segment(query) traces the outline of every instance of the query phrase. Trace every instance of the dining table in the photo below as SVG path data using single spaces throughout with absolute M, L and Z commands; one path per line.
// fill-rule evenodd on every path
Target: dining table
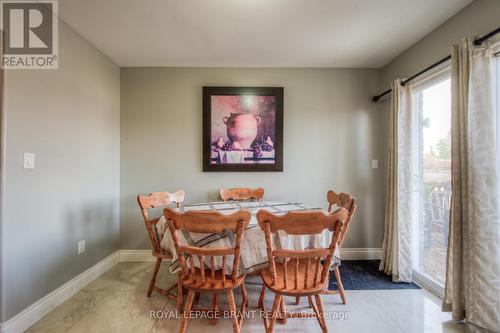
M 264 234 L 258 223 L 256 215 L 259 210 L 264 209 L 276 215 L 283 215 L 289 212 L 298 211 L 323 210 L 318 207 L 310 207 L 304 204 L 295 202 L 251 201 L 215 201 L 181 205 L 172 209 L 179 212 L 198 211 L 216 211 L 222 214 L 232 214 L 240 210 L 248 210 L 251 214 L 251 220 L 245 231 L 241 247 L 240 274 L 256 272 L 268 266 L 268 259 Z M 311 235 L 290 235 L 281 230 L 274 234 L 273 242 L 276 249 L 285 249 L 302 250 L 321 247 L 325 248 L 329 246 L 332 238 L 332 231 L 325 229 L 322 233 Z M 181 245 L 187 245 L 209 248 L 234 247 L 235 238 L 233 232 L 213 233 L 213 234 L 185 232 L 178 233 Z M 163 215 L 156 225 L 156 232 L 162 248 L 172 254 L 173 258 L 169 267 L 172 273 L 178 272 L 181 268 L 170 232 L 169 233 L 166 220 Z M 339 245 L 335 251 L 331 269 L 340 265 L 340 256 Z M 222 269 L 222 262 L 215 261 L 216 269 Z M 232 267 L 226 265 L 226 274 L 231 274 Z

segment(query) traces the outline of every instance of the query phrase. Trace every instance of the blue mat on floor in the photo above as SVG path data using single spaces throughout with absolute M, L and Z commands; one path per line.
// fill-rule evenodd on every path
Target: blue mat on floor
M 413 283 L 408 283 L 400 282 L 398 283 L 392 282 L 391 277 L 378 269 L 381 260 L 343 260 L 339 269 L 344 290 L 380 290 L 403 289 L 420 289 L 420 287 Z M 329 289 L 332 290 L 336 290 L 337 286 L 334 274 L 330 274 Z

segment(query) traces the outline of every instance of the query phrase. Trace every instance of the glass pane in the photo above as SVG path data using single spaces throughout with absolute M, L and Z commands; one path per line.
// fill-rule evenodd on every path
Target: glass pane
M 451 192 L 451 113 L 450 78 L 420 91 L 417 95 L 418 100 L 419 120 L 418 140 L 419 164 L 418 169 L 419 199 L 418 208 L 420 212 L 417 224 L 417 256 L 414 269 L 440 286 L 444 286 L 449 223 Z

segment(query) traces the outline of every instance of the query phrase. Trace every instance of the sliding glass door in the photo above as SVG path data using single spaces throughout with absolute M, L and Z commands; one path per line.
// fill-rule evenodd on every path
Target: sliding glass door
M 416 133 L 415 143 L 416 161 L 416 189 L 418 193 L 415 197 L 414 208 L 417 213 L 414 222 L 413 238 L 414 250 L 413 270 L 415 279 L 442 294 L 444 286 L 450 210 L 451 190 L 451 111 L 450 80 L 448 72 L 429 80 L 415 89 L 413 98 L 416 115 L 415 119 Z

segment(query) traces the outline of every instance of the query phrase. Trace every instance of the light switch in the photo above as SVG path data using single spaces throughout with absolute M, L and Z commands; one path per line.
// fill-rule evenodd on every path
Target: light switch
M 34 169 L 35 167 L 35 153 L 24 152 L 24 168 L 27 169 Z
M 378 160 L 372 160 L 372 167 L 373 169 L 377 169 L 378 167 Z
M 85 240 L 82 240 L 78 242 L 78 255 L 79 255 L 85 252 L 86 251 L 85 248 Z

